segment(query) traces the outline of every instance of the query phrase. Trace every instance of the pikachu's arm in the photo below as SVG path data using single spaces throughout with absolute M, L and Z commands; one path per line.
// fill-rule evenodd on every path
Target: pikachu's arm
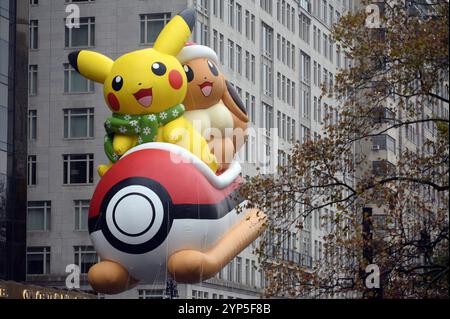
M 124 154 L 127 151 L 136 145 L 137 140 L 137 136 L 133 135 L 129 135 L 119 134 L 115 133 L 113 140 L 113 147 L 115 152 L 120 156 Z
M 217 160 L 211 152 L 206 140 L 199 132 L 195 131 L 191 124 L 186 118 L 182 116 L 164 126 L 162 136 L 163 141 L 176 144 L 188 150 L 199 158 L 209 166 L 213 171 L 217 171 L 218 165 Z
M 184 117 L 180 117 L 170 122 L 163 127 L 163 131 L 162 135 L 163 141 L 170 143 L 176 144 L 182 140 L 185 135 L 185 139 L 189 133 L 189 128 L 190 124 L 189 123 Z

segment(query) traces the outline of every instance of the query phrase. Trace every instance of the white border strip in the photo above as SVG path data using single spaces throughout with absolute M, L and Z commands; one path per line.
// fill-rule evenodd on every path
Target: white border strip
M 212 185 L 218 189 L 222 189 L 228 186 L 240 175 L 241 171 L 241 167 L 238 161 L 233 161 L 230 166 L 225 172 L 218 176 L 202 161 L 196 156 L 187 150 L 175 144 L 166 143 L 160 142 L 152 142 L 139 145 L 131 149 L 124 154 L 121 158 L 121 160 L 127 156 L 131 154 L 141 150 L 152 149 L 157 149 L 167 151 L 178 155 L 187 160 L 186 162 L 192 163 L 208 180 Z

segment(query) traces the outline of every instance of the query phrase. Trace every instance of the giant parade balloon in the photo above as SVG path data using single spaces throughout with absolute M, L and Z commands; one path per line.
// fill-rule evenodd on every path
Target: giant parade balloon
M 119 293 L 134 287 L 141 281 L 164 284 L 169 277 L 181 283 L 194 283 L 203 281 L 213 276 L 260 235 L 264 229 L 266 215 L 254 208 L 239 214 L 236 207 L 245 205 L 238 193 L 242 181 L 241 166 L 233 157 L 245 141 L 245 131 L 248 119 L 241 100 L 231 84 L 225 79 L 214 51 L 208 47 L 186 42 L 190 36 L 196 20 L 195 9 L 186 9 L 177 15 L 163 28 L 153 47 L 127 53 L 114 61 L 99 53 L 85 50 L 69 53 L 69 62 L 81 75 L 103 85 L 105 100 L 113 115 L 106 119 L 104 149 L 110 163 L 98 166 L 98 172 L 101 177 L 91 200 L 89 212 L 89 233 L 101 261 L 90 268 L 88 275 L 89 282 L 96 291 L 109 294 Z M 215 130 L 220 134 L 204 134 L 208 130 Z

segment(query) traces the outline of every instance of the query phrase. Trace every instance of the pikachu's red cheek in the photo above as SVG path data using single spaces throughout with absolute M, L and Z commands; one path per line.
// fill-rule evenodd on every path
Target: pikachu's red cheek
M 183 84 L 183 79 L 180 73 L 176 70 L 172 70 L 169 74 L 169 82 L 172 87 L 177 90 L 181 88 Z
M 119 101 L 116 96 L 113 93 L 109 93 L 107 97 L 108 102 L 111 108 L 115 111 L 119 111 L 120 107 L 120 105 Z

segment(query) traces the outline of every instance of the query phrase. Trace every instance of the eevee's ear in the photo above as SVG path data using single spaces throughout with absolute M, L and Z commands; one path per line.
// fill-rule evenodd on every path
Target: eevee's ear
M 79 51 L 71 52 L 68 57 L 70 63 L 80 74 L 89 79 L 99 83 L 104 83 L 111 70 L 112 66 L 114 62 L 106 56 L 96 52 L 85 50 Z
M 169 22 L 163 29 L 156 40 L 153 48 L 158 51 L 162 53 L 168 54 L 172 56 L 176 56 L 181 50 L 184 46 L 190 36 L 196 20 L 196 10 L 188 8 L 184 10 L 177 15 L 172 19 Z

